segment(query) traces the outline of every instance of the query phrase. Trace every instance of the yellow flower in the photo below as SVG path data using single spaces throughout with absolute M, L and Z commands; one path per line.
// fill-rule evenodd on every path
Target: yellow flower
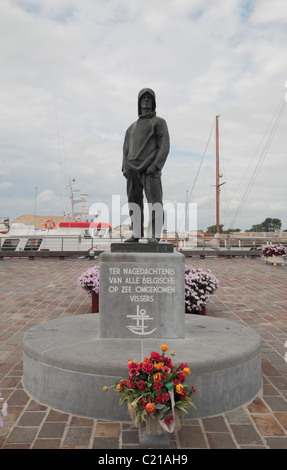
M 162 344 L 160 350 L 161 348 L 161 351 L 165 352 L 169 349 L 168 345 Z
M 163 369 L 161 368 L 165 365 L 164 364 L 163 362 L 158 362 L 160 363 L 155 363 L 154 366 L 157 370 Z
M 192 373 L 191 372 L 190 368 L 189 367 L 185 367 L 183 370 L 183 372 L 187 373 L 188 374 Z
M 161 374 L 159 373 L 157 373 L 153 375 L 153 378 L 155 382 L 160 382 L 161 380 Z
M 176 391 L 178 394 L 182 394 L 182 393 L 184 389 L 184 388 L 181 384 L 177 384 L 176 387 Z

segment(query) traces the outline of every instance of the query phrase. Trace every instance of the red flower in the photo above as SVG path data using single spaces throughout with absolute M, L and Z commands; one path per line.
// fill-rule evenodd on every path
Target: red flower
M 178 380 L 182 383 L 184 383 L 186 379 L 186 374 L 184 372 L 180 372 L 177 374 Z
M 168 400 L 169 402 L 169 394 L 167 393 L 165 393 L 161 395 L 158 395 L 156 398 L 157 403 L 161 403 L 163 404 L 167 403 Z
M 148 362 L 144 363 L 142 366 L 142 370 L 148 374 L 150 374 L 154 369 L 154 365 Z
M 149 399 L 147 396 L 145 399 L 141 397 L 139 400 L 144 407 L 145 407 L 148 402 L 149 404 Z
M 128 361 L 128 365 L 129 369 L 134 368 L 138 368 L 138 364 L 131 361 Z
M 183 390 L 180 396 L 181 399 L 184 399 L 187 395 L 186 391 L 184 390 Z
M 154 386 L 154 389 L 158 392 L 160 392 L 163 385 L 161 382 L 156 382 Z
M 133 378 L 129 378 L 128 383 L 128 387 L 130 388 L 134 388 L 135 384 L 133 380 L 131 379 Z
M 173 420 L 175 418 L 171 415 L 169 419 L 164 419 L 164 421 L 166 424 L 170 424 Z
M 135 375 L 139 375 L 138 367 L 135 368 L 135 367 L 131 368 L 130 368 L 129 372 L 129 376 L 131 377 Z
M 144 385 L 144 381 L 140 380 L 142 381 L 138 381 L 136 384 L 136 386 L 140 389 L 138 390 L 144 391 L 145 386 Z
M 120 389 L 122 389 L 127 385 L 127 381 L 126 380 L 122 380 L 124 381 L 120 382 Z
M 162 355 L 157 352 L 152 352 L 151 351 L 150 356 L 151 361 L 155 361 L 160 362 L 162 361 Z
M 171 368 L 172 364 L 172 362 L 170 358 L 166 356 L 163 358 L 163 359 L 165 363 L 166 366 L 170 368 Z

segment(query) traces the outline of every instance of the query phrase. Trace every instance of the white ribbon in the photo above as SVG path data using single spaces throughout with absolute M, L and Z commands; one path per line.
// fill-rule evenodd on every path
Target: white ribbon
M 170 393 L 170 391 L 168 392 L 170 397 L 172 409 L 172 412 L 173 420 L 168 424 L 164 422 L 164 419 L 159 420 L 159 422 L 164 431 L 171 433 L 174 431 L 175 425 L 175 415 L 174 408 L 175 404 L 174 397 L 174 393 L 173 389 Z

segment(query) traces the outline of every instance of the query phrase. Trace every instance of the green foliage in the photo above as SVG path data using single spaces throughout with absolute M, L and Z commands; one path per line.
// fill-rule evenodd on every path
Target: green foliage
M 217 227 L 216 225 L 212 225 L 212 226 L 207 227 L 207 230 L 206 231 L 210 233 L 216 234 L 217 232 Z M 225 224 L 220 224 L 219 228 L 219 232 L 222 233 L 224 225 Z
M 270 218 L 270 217 L 265 219 L 262 223 L 258 224 L 252 225 L 251 229 L 245 231 L 248 232 L 269 232 L 280 231 L 282 226 L 282 223 L 280 219 L 276 218 Z
M 224 224 L 220 224 L 219 229 L 219 233 L 226 234 L 228 234 L 236 232 L 240 232 L 241 230 L 239 228 L 235 229 L 231 229 L 223 230 Z M 217 226 L 215 225 L 214 225 L 207 227 L 207 228 L 206 232 L 216 234 L 217 232 Z

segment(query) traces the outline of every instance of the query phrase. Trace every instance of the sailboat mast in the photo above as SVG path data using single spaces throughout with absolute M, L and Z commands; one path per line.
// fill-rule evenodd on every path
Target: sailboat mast
M 220 187 L 219 180 L 219 137 L 218 120 L 219 116 L 216 116 L 216 233 L 220 233 L 220 222 L 219 197 L 220 192 L 219 185 Z

